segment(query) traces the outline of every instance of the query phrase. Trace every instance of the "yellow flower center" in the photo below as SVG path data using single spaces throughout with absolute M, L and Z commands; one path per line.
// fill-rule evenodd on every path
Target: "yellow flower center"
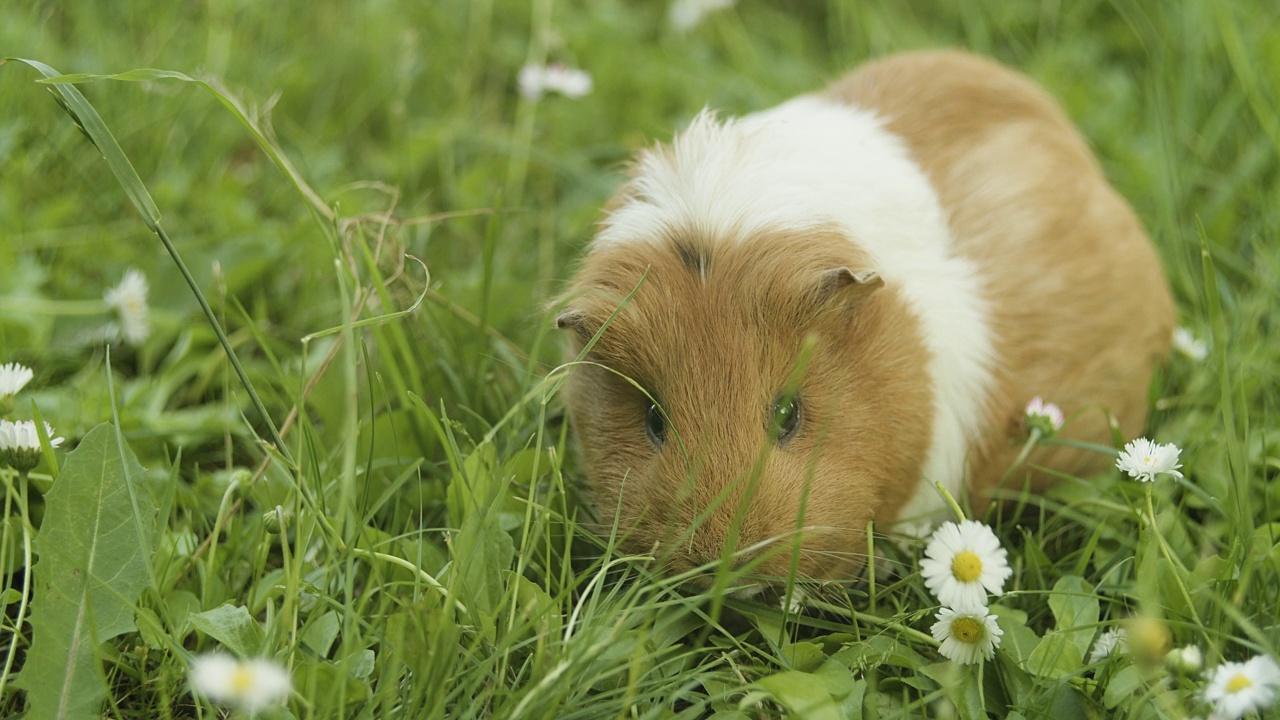
M 968 644 L 974 644 L 982 637 L 983 631 L 983 624 L 978 619 L 970 617 L 958 617 L 952 621 L 951 628 L 951 636 L 958 641 Z
M 251 690 L 256 680 L 247 667 L 242 666 L 236 668 L 231 677 L 230 683 L 233 694 L 238 695 L 242 695 Z
M 1235 693 L 1243 690 L 1253 685 L 1253 681 L 1243 673 L 1233 676 L 1227 684 L 1226 688 L 1229 693 Z
M 983 567 L 982 561 L 976 553 L 967 550 L 956 554 L 953 561 L 952 570 L 954 577 L 961 582 L 974 582 L 980 577 Z

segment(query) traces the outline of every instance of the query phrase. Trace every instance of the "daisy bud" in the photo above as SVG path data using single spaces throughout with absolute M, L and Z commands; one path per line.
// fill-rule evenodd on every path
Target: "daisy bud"
M 1170 671 L 1183 675 L 1193 675 L 1199 672 L 1203 663 L 1202 653 L 1198 647 L 1193 645 L 1189 645 L 1181 648 L 1175 648 L 1165 655 L 1164 662 L 1166 666 Z
M 234 497 L 242 499 L 246 497 L 249 493 L 251 488 L 253 475 L 248 469 L 242 468 L 235 468 L 229 473 L 228 480 L 228 486 L 233 487 Z
M 1052 403 L 1045 403 L 1038 395 L 1027 404 L 1024 415 L 1024 426 L 1028 431 L 1039 430 L 1043 436 L 1050 436 L 1055 434 L 1063 427 L 1065 420 L 1064 414 L 1059 407 Z
M 700 23 L 707 14 L 733 6 L 736 0 L 677 0 L 669 6 L 668 17 L 669 24 L 675 29 L 682 32 L 689 31 Z
M 7 465 L 21 472 L 29 471 L 38 465 L 41 457 L 42 448 L 36 426 L 33 421 L 20 421 L 16 423 L 0 419 L 0 463 Z M 58 447 L 64 439 L 56 436 L 52 427 L 45 423 L 44 428 L 51 447 Z
M 558 93 L 572 99 L 580 98 L 590 93 L 593 85 L 591 76 L 584 71 L 567 67 L 558 63 L 546 66 L 529 64 L 523 67 L 518 75 L 517 84 L 520 94 L 527 99 L 534 100 L 547 93 Z
M 1170 648 L 1172 640 L 1171 632 L 1163 621 L 1155 618 L 1147 617 L 1136 617 L 1128 621 L 1127 629 L 1128 646 L 1132 657 L 1138 662 L 1153 665 L 1161 661 Z
M 140 345 L 150 335 L 149 306 L 147 301 L 149 289 L 145 274 L 131 267 L 126 273 L 121 282 L 104 293 L 104 303 L 117 313 L 118 325 L 113 326 L 114 333 L 131 345 Z
M 12 411 L 15 405 L 14 397 L 33 377 L 33 371 L 25 366 L 15 363 L 0 365 L 0 415 L 5 414 Z
M 1089 664 L 1095 664 L 1115 654 L 1128 654 L 1128 643 L 1127 632 L 1125 628 L 1113 628 L 1105 631 L 1096 639 L 1089 658 Z
M 1173 335 L 1173 346 L 1179 353 L 1196 362 L 1203 362 L 1208 356 L 1209 350 L 1207 345 L 1204 341 L 1197 338 L 1187 328 L 1177 327 Z
M 286 513 L 281 506 L 277 507 L 264 513 L 262 517 L 262 523 L 264 528 L 268 533 L 275 534 L 281 534 L 288 526 L 288 518 Z

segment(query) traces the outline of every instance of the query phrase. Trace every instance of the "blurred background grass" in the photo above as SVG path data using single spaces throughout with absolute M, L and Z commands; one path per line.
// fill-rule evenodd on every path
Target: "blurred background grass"
M 1234 477 L 1244 477 L 1254 502 L 1250 526 L 1232 529 L 1190 501 L 1182 545 L 1192 557 L 1275 520 L 1277 343 L 1271 333 L 1280 279 L 1278 152 L 1280 148 L 1280 5 L 1267 1 L 1150 3 L 1139 0 L 936 2 L 741 2 L 684 33 L 669 26 L 666 4 L 609 0 L 570 2 L 164 2 L 124 0 L 110 3 L 10 2 L 0 24 L 0 55 L 36 58 L 64 72 L 112 73 L 153 66 L 211 80 L 242 101 L 339 218 L 330 234 L 248 134 L 210 95 L 186 84 L 100 82 L 80 86 L 115 134 L 152 193 L 189 268 L 213 303 L 278 424 L 336 342 L 333 336 L 314 341 L 303 356 L 300 337 L 341 324 L 345 309 L 334 261 L 349 263 L 374 295 L 365 316 L 403 309 L 429 289 L 424 307 L 404 321 L 366 333 L 349 375 L 322 375 L 304 412 L 308 470 L 322 496 L 346 449 L 358 447 L 362 522 L 391 534 L 451 526 L 445 487 L 471 446 L 451 447 L 408 397 L 417 396 L 461 434 L 479 439 L 510 412 L 513 419 L 494 433 L 499 466 L 526 472 L 527 450 L 564 449 L 554 402 L 548 420 L 526 396 L 561 357 L 544 307 L 564 281 L 633 151 L 670 135 L 705 105 L 744 113 L 816 88 L 866 58 L 906 49 L 954 45 L 992 56 L 1028 73 L 1055 94 L 1095 148 L 1111 180 L 1134 205 L 1159 248 L 1186 326 L 1216 342 L 1217 353 L 1205 365 L 1172 364 L 1164 375 L 1153 421 L 1163 440 L 1180 442 L 1197 483 L 1224 498 Z M 31 397 L 62 435 L 75 439 L 110 416 L 99 334 L 109 316 L 92 305 L 133 266 L 150 280 L 154 332 L 142 346 L 113 348 L 122 427 L 144 465 L 163 476 L 181 447 L 179 499 L 170 524 L 203 539 L 210 531 L 231 470 L 260 460 L 251 427 L 260 428 L 186 285 L 98 156 L 24 65 L 0 67 L 0 362 L 20 361 L 37 369 Z M 515 76 L 527 62 L 562 62 L 591 73 L 595 90 L 583 98 L 520 99 Z M 255 582 L 246 560 L 234 580 L 193 591 L 209 604 L 242 602 Z M 289 497 L 285 478 L 249 498 L 233 529 L 247 534 L 259 511 Z M 1082 563 L 1075 545 L 1097 529 L 1086 524 L 1061 531 L 1051 562 Z M 1201 242 L 1211 253 L 1223 317 L 1215 322 L 1206 304 Z M 1275 627 L 1277 611 L 1253 585 L 1242 602 L 1260 626 Z M 415 543 L 422 567 L 442 568 L 449 549 L 436 538 Z M 228 541 L 221 564 L 255 556 L 254 538 Z M 558 602 L 573 595 L 563 577 L 548 591 Z M 430 270 L 429 288 L 420 269 L 400 253 L 420 257 Z M 363 262 L 363 247 L 377 248 L 376 262 Z M 1086 501 L 1065 489 L 1063 504 Z
M 1280 271 L 1272 247 L 1278 220 L 1275 152 L 1280 144 L 1276 82 L 1280 53 L 1275 31 L 1276 5 L 1263 2 L 1154 4 L 1132 1 L 945 3 L 750 3 L 713 15 L 688 34 L 670 28 L 662 3 L 482 2 L 403 3 L 31 3 L 7 11 L 0 38 L 5 54 L 39 59 L 64 72 L 110 73 L 151 66 L 214 79 L 263 118 L 303 176 L 343 218 L 389 210 L 404 220 L 446 212 L 496 210 L 500 213 L 405 225 L 386 233 L 388 243 L 426 261 L 439 294 L 515 342 L 516 357 L 436 302 L 409 325 L 422 393 L 469 410 L 454 415 L 478 428 L 506 411 L 524 391 L 528 367 L 510 368 L 523 353 L 549 368 L 559 354 L 544 338 L 544 305 L 561 285 L 631 152 L 671 133 L 704 105 L 745 113 L 821 85 L 864 58 L 908 48 L 956 45 L 994 56 L 1034 76 L 1059 98 L 1097 150 L 1111 180 L 1134 204 L 1159 246 L 1187 325 L 1205 335 L 1200 256 L 1201 228 L 1223 278 L 1224 300 L 1245 333 L 1266 328 Z M 132 265 L 145 271 L 153 287 L 156 333 L 123 367 L 139 378 L 190 360 L 183 382 L 139 390 L 125 416 L 132 438 L 180 438 L 190 453 L 223 434 L 226 417 L 206 410 L 221 395 L 212 335 L 201 326 L 192 295 L 79 134 L 21 66 L 0 72 L 0 268 L 0 343 L 7 359 L 38 365 L 42 387 L 62 386 L 46 413 L 74 434 L 106 417 L 91 336 L 103 319 L 64 312 L 53 301 L 97 299 Z M 224 309 L 233 330 L 252 317 L 271 351 L 287 359 L 303 334 L 335 324 L 340 303 L 328 270 L 334 254 L 295 192 L 234 119 L 194 86 L 156 82 L 90 85 L 85 88 L 147 183 L 196 278 L 209 294 L 242 304 Z M 516 72 L 529 62 L 564 62 L 592 73 L 596 89 L 580 101 L 551 95 L 535 105 L 515 92 Z M 1253 347 L 1237 354 L 1246 398 L 1275 385 L 1274 353 Z M 416 292 L 412 271 L 399 298 L 405 307 Z M 495 374 L 496 382 L 476 382 L 475 369 Z
M 1033 75 L 1059 97 L 1097 149 L 1113 181 L 1135 204 L 1155 236 L 1185 309 L 1199 307 L 1198 224 L 1236 281 L 1268 268 L 1253 250 L 1262 231 L 1275 226 L 1274 179 L 1277 130 L 1275 7 L 1267 3 L 1181 3 L 1171 6 L 1132 2 L 913 3 L 909 2 L 745 4 L 684 35 L 668 28 L 662 3 L 482 3 L 377 2 L 350 7 L 334 3 L 35 3 L 8 11 L 0 37 L 7 54 L 41 59 L 65 72 L 113 72 L 151 66 L 212 77 L 269 117 L 282 146 L 314 187 L 345 216 L 387 208 L 386 192 L 357 184 L 378 182 L 396 190 L 401 216 L 484 208 L 505 209 L 494 245 L 492 323 L 528 346 L 529 328 L 589 234 L 599 206 L 619 181 L 619 164 L 641 145 L 668 136 L 704 104 L 735 112 L 750 111 L 818 86 L 864 58 L 906 48 L 956 45 L 994 56 Z M 140 171 L 201 280 L 212 287 L 212 262 L 219 260 L 230 293 L 280 325 L 280 337 L 296 337 L 335 309 L 332 293 L 311 275 L 330 249 L 316 239 L 305 208 L 236 123 L 195 88 L 173 84 L 95 85 L 86 89 Z M 183 328 L 193 306 L 155 243 L 112 187 L 109 175 L 22 68 L 9 67 L 0 79 L 6 112 L 0 123 L 4 265 L 27 269 L 3 289 L 65 299 L 93 297 L 132 264 L 146 270 L 163 302 L 162 335 Z M 403 233 L 404 247 L 427 260 L 441 288 L 463 306 L 477 312 L 487 219 L 475 218 L 415 227 Z M 563 61 L 592 73 L 596 90 L 584 99 L 521 103 L 515 92 L 515 73 L 528 60 Z M 67 318 L 6 312 L 3 341 L 10 352 L 42 347 L 78 328 Z M 58 270 L 39 282 L 35 265 Z

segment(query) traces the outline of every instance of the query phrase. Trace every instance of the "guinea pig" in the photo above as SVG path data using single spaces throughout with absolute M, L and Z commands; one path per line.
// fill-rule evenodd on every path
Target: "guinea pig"
M 956 497 L 994 498 L 1003 482 L 1041 492 L 1057 474 L 1089 476 L 1113 461 L 1102 453 L 1044 444 L 1008 479 L 1010 468 L 1025 440 L 1024 409 L 1036 395 L 1060 406 L 1070 419 L 1061 434 L 1069 439 L 1109 445 L 1112 418 L 1126 437 L 1143 431 L 1151 373 L 1169 352 L 1175 311 L 1158 258 L 1130 206 L 1110 187 L 1090 149 L 1055 102 L 1028 79 L 991 61 L 953 50 L 897 54 L 867 63 L 824 89 L 758 113 L 728 120 L 705 110 L 671 141 L 640 152 L 625 183 L 610 203 L 565 295 L 556 324 L 569 332 L 576 364 L 564 385 L 564 399 L 602 526 L 631 550 L 660 555 L 673 573 L 725 559 L 768 577 L 849 580 L 863 564 L 867 526 L 935 522 L 947 507 L 936 482 Z

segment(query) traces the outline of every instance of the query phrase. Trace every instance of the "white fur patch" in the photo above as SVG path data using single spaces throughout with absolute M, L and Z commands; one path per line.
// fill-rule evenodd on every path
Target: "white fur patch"
M 913 162 L 902 140 L 888 131 L 873 113 L 815 96 L 805 96 L 764 112 L 722 121 L 706 110 L 667 148 L 648 151 L 640 157 L 632 187 L 636 194 L 605 219 L 592 247 L 638 242 L 658 243 L 672 231 L 686 231 L 730 243 L 771 229 L 788 231 L 835 225 L 844 229 L 871 256 L 885 281 L 900 288 L 919 320 L 930 355 L 928 369 L 934 391 L 933 436 L 920 485 L 899 518 L 923 520 L 946 506 L 932 484 L 938 481 L 957 498 L 964 481 L 966 452 L 981 426 L 992 380 L 993 340 L 983 282 L 975 263 L 954 252 L 944 211 L 924 172 Z

